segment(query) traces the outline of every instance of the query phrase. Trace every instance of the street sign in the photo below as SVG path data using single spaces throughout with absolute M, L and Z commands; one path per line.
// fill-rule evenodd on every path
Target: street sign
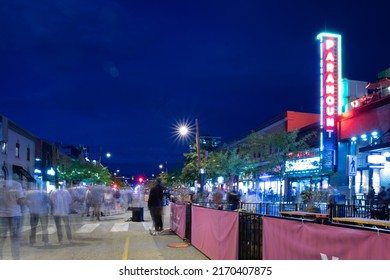
M 356 176 L 357 164 L 357 156 L 355 155 L 347 155 L 347 176 Z

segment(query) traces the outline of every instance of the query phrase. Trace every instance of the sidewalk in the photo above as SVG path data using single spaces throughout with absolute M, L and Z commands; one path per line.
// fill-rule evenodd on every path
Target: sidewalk
M 120 211 L 113 213 L 113 215 L 102 217 L 100 222 L 95 219 L 91 221 L 90 217 L 83 217 L 79 214 L 71 214 L 70 216 L 73 238 L 73 242 L 68 242 L 64 235 L 64 243 L 58 245 L 55 225 L 52 216 L 49 222 L 49 246 L 44 246 L 40 238 L 40 232 L 37 232 L 37 244 L 33 246 L 29 246 L 29 236 L 30 228 L 28 215 L 24 216 L 22 229 L 21 252 L 22 259 L 27 260 L 210 260 L 204 254 L 170 230 L 170 206 L 164 207 L 163 223 L 164 229 L 164 233 L 157 235 L 151 235 L 149 231 L 153 225 L 150 213 L 145 203 L 143 208 L 144 220 L 139 222 L 131 221 L 132 215 L 132 210 Z M 10 238 L 7 238 L 3 253 L 4 259 L 8 260 L 12 259 L 10 248 Z
M 140 260 L 209 260 L 206 256 L 194 247 L 181 239 L 180 237 L 170 230 L 170 207 L 165 205 L 163 218 L 164 232 L 159 235 L 152 235 L 148 232 L 152 227 L 153 223 L 148 208 L 144 207 L 144 222 L 130 222 L 129 235 L 130 233 L 129 244 L 129 250 L 127 259 Z M 130 210 L 126 212 L 130 217 L 132 213 Z

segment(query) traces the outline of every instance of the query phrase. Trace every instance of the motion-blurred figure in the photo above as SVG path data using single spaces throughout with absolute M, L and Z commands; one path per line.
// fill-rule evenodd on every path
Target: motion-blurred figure
M 22 211 L 21 207 L 25 202 L 25 198 L 24 193 L 22 187 L 20 183 L 12 180 L 6 180 L 0 178 L 0 259 L 4 258 L 3 257 L 3 250 L 4 244 L 6 240 L 7 234 L 9 231 L 11 242 L 11 250 L 13 259 L 18 260 L 21 258 L 20 253 L 21 226 L 22 224 Z
M 52 192 L 50 197 L 50 201 L 52 206 L 52 210 L 57 231 L 58 241 L 61 244 L 63 240 L 62 221 L 64 224 L 68 241 L 72 241 L 72 234 L 70 225 L 69 216 L 71 210 L 72 198 L 69 192 L 65 189 L 60 189 L 58 188 Z
M 164 196 L 162 183 L 160 179 L 158 179 L 156 185 L 151 188 L 148 201 L 148 206 L 152 218 L 155 231 L 154 234 L 157 234 L 163 230 L 162 212 L 163 202 L 163 196 Z
M 29 208 L 30 216 L 30 223 L 31 229 L 30 231 L 29 242 L 31 246 L 35 244 L 36 240 L 36 233 L 39 222 L 42 229 L 42 241 L 46 247 L 49 241 L 48 232 L 49 211 L 50 207 L 49 198 L 47 192 L 38 190 L 30 190 L 26 192 L 26 201 Z

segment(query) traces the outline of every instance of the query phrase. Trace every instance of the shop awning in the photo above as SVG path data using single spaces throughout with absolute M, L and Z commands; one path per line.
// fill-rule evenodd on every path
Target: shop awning
M 381 135 L 379 137 L 375 142 L 379 144 L 370 144 L 364 147 L 360 148 L 359 147 L 359 152 L 378 151 L 390 148 L 390 142 L 388 141 L 390 134 L 390 127 L 388 130 Z
M 365 147 L 359 148 L 359 152 L 365 152 L 374 151 L 378 151 L 386 149 L 390 149 L 390 142 L 386 142 L 388 143 L 384 143 L 373 145 L 369 145 Z
M 15 165 L 13 165 L 13 172 L 19 175 L 20 176 L 26 177 L 27 181 L 32 182 L 36 182 L 36 181 L 23 167 Z

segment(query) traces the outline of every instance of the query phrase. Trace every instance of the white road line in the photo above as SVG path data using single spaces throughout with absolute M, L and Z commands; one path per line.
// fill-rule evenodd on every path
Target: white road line
M 110 231 L 113 232 L 119 232 L 128 231 L 129 225 L 128 223 L 115 223 L 113 227 L 112 227 Z
M 53 234 L 57 231 L 55 226 L 48 226 L 48 234 Z M 42 234 L 42 231 L 38 231 L 37 234 L 38 235 Z M 40 228 L 40 226 L 37 227 Z
M 28 231 L 32 228 L 29 226 L 22 226 L 21 231 L 22 232 Z
M 143 226 L 146 232 L 147 231 L 148 231 L 152 228 L 153 224 L 152 222 L 142 222 Z
M 100 224 L 85 224 L 77 230 L 76 233 L 90 233 L 96 229 L 99 225 Z

